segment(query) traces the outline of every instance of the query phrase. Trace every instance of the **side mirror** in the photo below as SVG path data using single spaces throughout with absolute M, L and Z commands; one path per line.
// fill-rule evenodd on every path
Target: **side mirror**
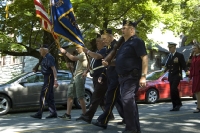
M 162 80 L 163 81 L 168 80 L 168 78 L 167 77 L 163 77 Z
M 20 84 L 23 84 L 28 82 L 27 79 L 24 79 L 20 81 Z

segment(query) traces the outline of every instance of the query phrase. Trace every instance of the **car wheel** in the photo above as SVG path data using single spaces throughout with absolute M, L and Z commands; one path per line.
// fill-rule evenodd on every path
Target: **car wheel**
M 92 96 L 90 92 L 89 91 L 85 91 L 85 100 L 86 108 L 89 108 L 91 104 L 91 100 Z M 79 100 L 78 100 L 76 97 L 74 102 L 75 106 L 75 107 L 80 109 L 81 108 Z
M 7 96 L 0 94 L 0 115 L 4 115 L 5 114 L 9 111 L 11 106 L 10 101 L 10 100 Z
M 146 94 L 146 103 L 155 103 L 158 99 L 158 93 L 156 89 L 149 89 Z

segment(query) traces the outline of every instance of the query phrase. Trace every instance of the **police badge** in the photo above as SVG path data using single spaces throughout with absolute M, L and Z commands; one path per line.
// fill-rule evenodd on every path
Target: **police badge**
M 174 63 L 178 63 L 178 58 L 176 58 L 178 57 L 174 58 L 174 61 L 173 59 Z

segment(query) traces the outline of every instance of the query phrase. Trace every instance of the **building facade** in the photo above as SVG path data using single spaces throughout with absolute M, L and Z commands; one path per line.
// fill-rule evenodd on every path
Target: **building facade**
M 3 83 L 7 82 L 8 81 L 14 77 L 19 75 L 23 73 L 32 71 L 33 67 L 38 63 L 38 59 L 35 58 L 30 56 L 24 56 L 26 57 L 20 56 L 13 56 L 7 55 L 5 56 L 0 56 L 0 84 Z

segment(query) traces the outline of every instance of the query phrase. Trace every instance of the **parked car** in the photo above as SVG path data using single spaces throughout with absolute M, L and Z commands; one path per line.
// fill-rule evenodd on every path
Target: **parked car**
M 158 71 L 153 72 L 147 75 L 146 81 L 147 79 L 147 84 L 145 88 L 141 88 L 140 86 L 139 90 L 136 95 L 137 97 L 137 101 L 144 101 L 147 103 L 154 103 L 158 101 L 158 100 L 169 99 L 170 99 L 170 87 L 168 79 L 168 72 L 165 72 L 165 74 L 162 70 L 158 70 Z M 182 72 L 183 80 L 180 81 L 178 88 L 180 97 L 185 97 L 187 96 L 195 98 L 194 94 L 192 92 L 192 81 L 188 82 L 188 77 L 187 79 L 186 74 L 183 70 Z
M 0 115 L 5 114 L 12 108 L 22 107 L 26 107 L 39 106 L 39 100 L 41 88 L 43 84 L 43 76 L 41 72 L 33 73 L 35 72 L 30 72 L 18 76 L 8 82 L 4 84 L 0 85 Z M 72 78 L 72 74 L 68 71 L 63 70 L 59 70 L 57 74 L 57 77 L 59 86 L 54 90 L 55 104 L 58 105 L 65 105 L 66 107 L 67 99 L 67 91 L 68 85 L 70 82 Z M 93 83 L 91 78 L 87 77 L 86 79 L 85 88 L 85 95 L 86 107 L 89 107 L 91 103 L 91 99 L 93 91 L 94 91 Z M 77 108 L 80 108 L 80 105 L 77 99 L 75 97 L 74 103 Z

